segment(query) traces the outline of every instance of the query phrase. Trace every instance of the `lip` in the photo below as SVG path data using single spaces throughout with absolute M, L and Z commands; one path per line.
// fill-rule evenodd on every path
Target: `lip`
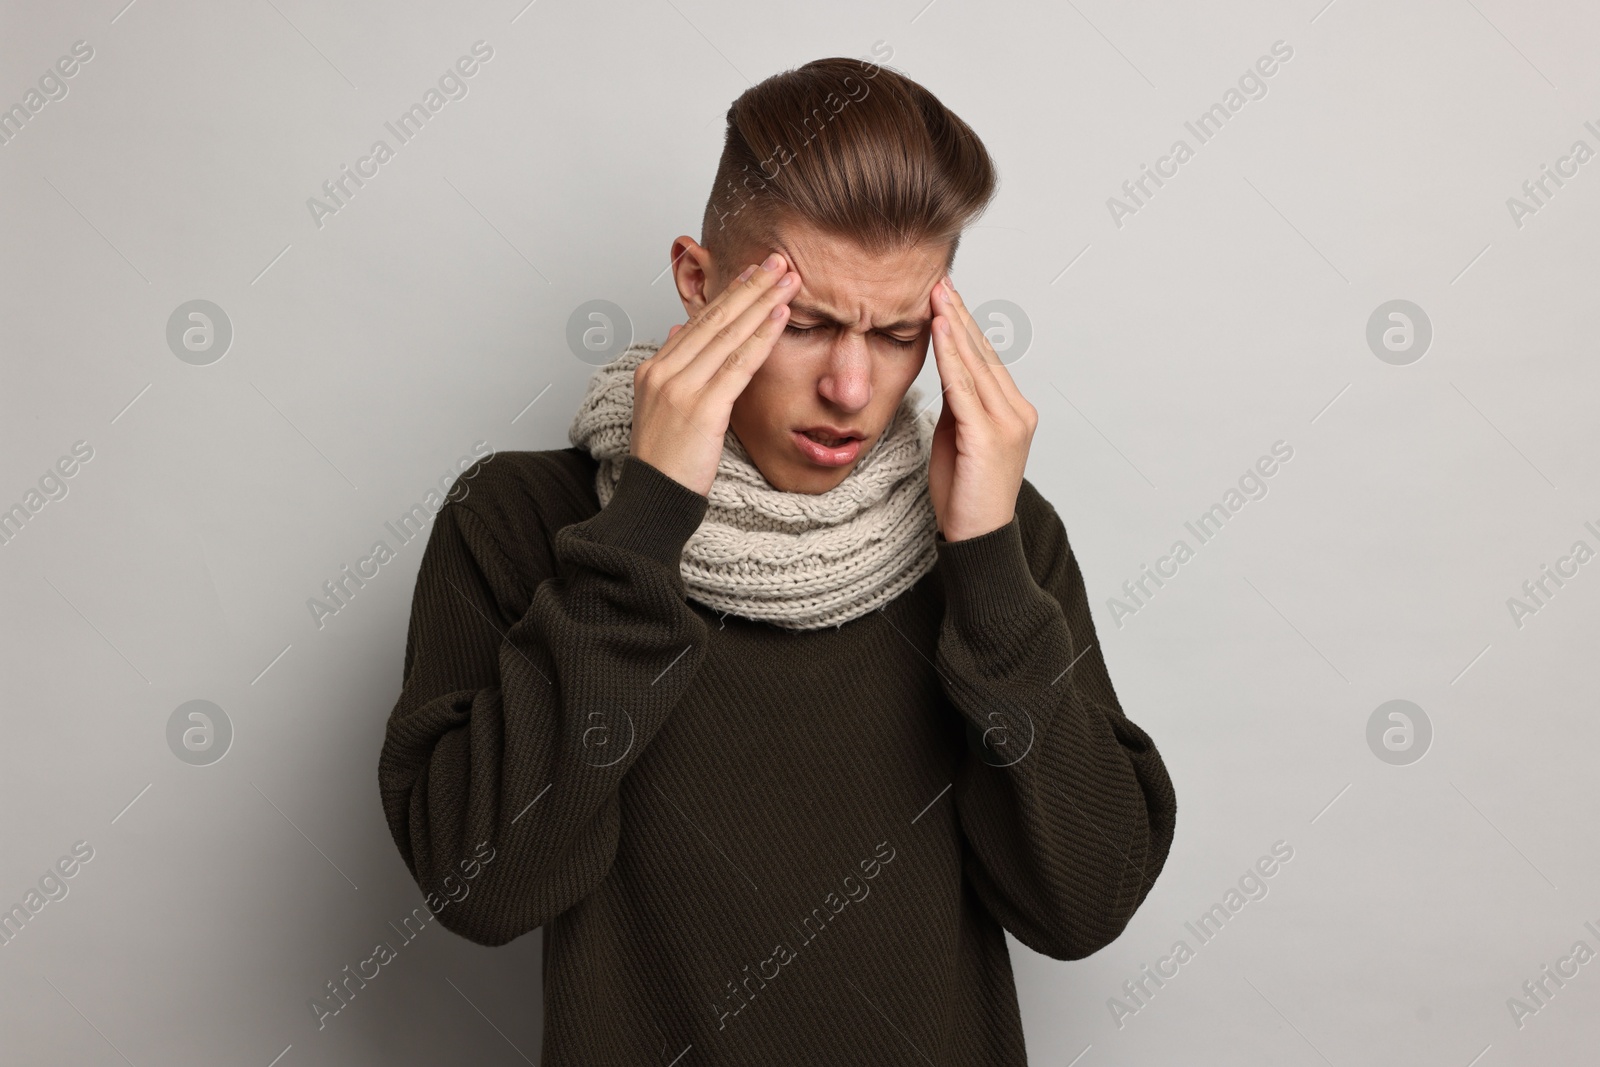
M 855 461 L 861 450 L 863 439 L 858 437 L 836 448 L 824 446 L 812 440 L 803 431 L 795 430 L 790 432 L 792 439 L 801 453 L 810 461 L 820 466 L 833 467 L 845 466 Z M 829 430 L 830 436 L 844 436 L 845 432 Z
M 837 438 L 842 437 L 854 437 L 859 439 L 867 436 L 865 432 L 857 428 L 843 428 L 828 424 L 815 424 L 811 426 L 798 428 L 798 432 L 804 433 L 812 431 L 818 431 L 828 436 Z

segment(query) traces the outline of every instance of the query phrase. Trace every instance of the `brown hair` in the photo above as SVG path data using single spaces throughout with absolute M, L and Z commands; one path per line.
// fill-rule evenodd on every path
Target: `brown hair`
M 702 241 L 722 270 L 732 270 L 731 257 L 750 245 L 771 246 L 781 224 L 798 219 L 831 235 L 850 238 L 871 254 L 881 254 L 929 241 L 949 241 L 952 262 L 962 229 L 988 206 L 998 181 L 990 156 L 973 130 L 921 85 L 895 71 L 864 60 L 825 57 L 765 79 L 739 96 L 728 109 L 725 143 L 703 220 Z

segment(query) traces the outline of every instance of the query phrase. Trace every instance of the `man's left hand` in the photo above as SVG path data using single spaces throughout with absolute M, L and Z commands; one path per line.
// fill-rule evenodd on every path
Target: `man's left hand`
M 946 277 L 936 284 L 931 295 L 933 344 L 945 402 L 934 432 L 929 469 L 930 493 L 940 531 L 947 542 L 970 539 L 1003 527 L 1012 520 L 1038 415 L 1036 409 L 1023 397 L 1000 358 Z

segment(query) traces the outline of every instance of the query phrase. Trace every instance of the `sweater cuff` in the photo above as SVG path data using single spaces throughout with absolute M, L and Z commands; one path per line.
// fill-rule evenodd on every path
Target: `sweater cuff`
M 982 535 L 953 542 L 945 540 L 942 534 L 935 536 L 939 568 L 942 573 L 948 612 L 963 623 L 984 626 L 1014 618 L 1019 608 L 1037 598 L 1041 591 L 1031 573 L 1021 537 L 1019 519 L 1015 514 L 1008 524 Z
M 630 454 L 623 458 L 620 477 L 612 498 L 604 508 L 587 522 L 587 536 L 591 540 L 642 554 L 676 570 L 680 564 L 683 546 L 700 525 L 709 506 L 709 500 L 638 457 Z

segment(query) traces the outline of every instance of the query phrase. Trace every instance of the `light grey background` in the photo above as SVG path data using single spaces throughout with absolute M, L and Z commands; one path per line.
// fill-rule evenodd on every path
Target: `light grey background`
M 1042 415 L 1027 474 L 1062 514 L 1082 563 L 1109 665 L 1127 710 L 1161 745 L 1180 797 L 1177 840 L 1162 878 L 1122 938 L 1089 960 L 1057 963 L 1012 943 L 1031 1060 L 1042 1065 L 1577 1063 L 1600 1042 L 1600 962 L 1591 961 L 1519 1028 L 1506 1001 L 1600 925 L 1594 689 L 1600 562 L 1589 562 L 1519 627 L 1506 602 L 1600 522 L 1594 423 L 1599 158 L 1517 226 L 1506 201 L 1600 123 L 1599 13 L 1591 6 L 1489 0 L 1179 3 L 746 4 L 697 0 L 320 5 L 302 0 L 11 3 L 0 26 L 0 106 L 15 103 L 79 39 L 95 54 L 0 153 L 0 506 L 10 508 L 80 439 L 95 455 L 0 553 L 5 746 L 0 761 L 0 906 L 16 903 L 77 840 L 95 855 L 0 953 L 0 1041 L 6 1063 L 328 1065 L 537 1062 L 541 1027 L 538 935 L 490 951 L 432 925 L 319 1032 L 308 1002 L 421 902 L 383 823 L 374 769 L 400 671 L 419 538 L 319 630 L 305 604 L 480 441 L 497 450 L 558 448 L 591 368 L 565 349 L 567 315 L 591 298 L 622 305 L 642 338 L 660 338 L 681 313 L 663 269 L 676 234 L 697 235 L 729 101 L 754 80 L 824 55 L 881 56 L 937 93 L 984 137 L 1003 176 L 998 202 L 964 240 L 954 277 L 970 304 L 1010 299 L 1030 316 L 1035 340 L 1011 370 Z M 320 229 L 305 204 L 480 39 L 494 57 Z M 1114 224 L 1106 200 L 1155 159 L 1280 39 L 1294 57 L 1134 215 Z M 1115 620 L 1107 604 L 1280 439 L 1294 456 L 1135 616 Z M 168 316 L 192 299 L 213 300 L 233 323 L 231 350 L 207 367 L 180 361 L 165 342 Z M 1368 315 L 1393 298 L 1423 307 L 1435 334 L 1423 359 L 1391 366 L 1366 346 Z M 1424 708 L 1435 734 L 1421 761 L 1394 767 L 1367 747 L 1368 716 L 1392 698 Z M 195 698 L 223 707 L 235 733 L 222 761 L 193 767 L 168 749 L 168 717 Z M 1203 948 L 1187 929 L 1277 840 L 1295 854 Z M 1196 955 L 1119 1028 L 1107 1003 L 1181 937 Z

